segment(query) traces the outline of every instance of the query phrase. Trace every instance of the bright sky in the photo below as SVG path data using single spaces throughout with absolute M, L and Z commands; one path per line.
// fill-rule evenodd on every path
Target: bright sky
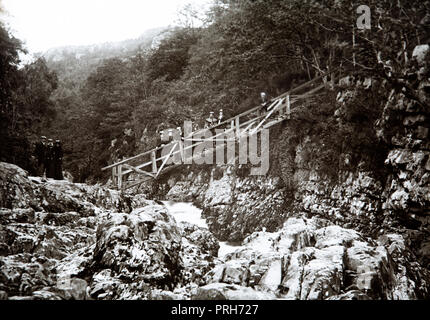
M 174 25 L 177 20 L 179 10 L 189 3 L 200 8 L 208 0 L 0 0 L 0 6 L 6 10 L 6 15 L 0 16 L 2 20 L 7 22 L 14 35 L 25 42 L 28 49 L 33 52 L 44 51 L 52 47 L 68 45 L 82 45 L 136 38 L 146 30 L 151 28 Z

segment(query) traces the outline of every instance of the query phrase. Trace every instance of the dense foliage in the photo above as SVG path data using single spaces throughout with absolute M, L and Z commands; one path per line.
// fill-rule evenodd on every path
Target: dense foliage
M 0 24 L 0 132 L 0 160 L 17 164 L 33 173 L 35 163 L 32 155 L 34 147 L 32 143 L 39 135 L 44 127 L 50 126 L 55 116 L 54 102 L 51 98 L 51 94 L 57 87 L 57 77 L 55 73 L 49 70 L 43 57 L 19 69 L 19 52 L 23 51 L 20 41 L 11 36 L 4 26 Z
M 103 60 L 83 81 L 66 81 L 68 72 L 60 60 L 54 63 L 62 81 L 54 94 L 56 117 L 46 133 L 63 139 L 66 151 L 66 167 L 79 182 L 89 178 L 102 179 L 100 168 L 110 162 L 152 147 L 156 144 L 157 129 L 180 126 L 185 119 L 201 123 L 210 111 L 217 111 L 222 108 L 227 118 L 258 103 L 259 91 L 266 91 L 275 96 L 318 75 L 341 67 L 343 73 L 365 78 L 369 75 L 385 84 L 384 90 L 363 96 L 348 108 L 334 127 L 333 117 L 335 96 L 321 97 L 320 107 L 302 115 L 311 124 L 316 134 L 320 134 L 332 147 L 318 159 L 329 166 L 340 153 L 371 154 L 376 150 L 376 136 L 371 124 L 380 116 L 384 95 L 401 82 L 403 66 L 410 62 L 411 53 L 415 45 L 428 42 L 429 26 L 429 9 L 424 2 L 416 0 L 408 1 L 371 0 L 366 3 L 371 9 L 371 30 L 357 30 L 357 4 L 351 0 L 331 1 L 299 0 L 216 0 L 208 13 L 203 27 L 196 28 L 189 24 L 166 33 L 159 45 L 149 50 L 136 50 L 129 54 Z M 51 115 L 51 106 L 45 99 L 37 114 Z M 10 79 L 6 89 L 10 91 L 16 90 L 16 86 Z M 41 76 L 39 80 L 51 83 L 49 77 Z M 48 98 L 49 89 L 39 92 Z M 5 63 L 13 68 L 16 60 Z M 34 106 L 33 102 L 26 101 L 26 106 Z M 317 122 L 309 120 L 315 116 Z M 355 165 L 362 160 L 356 158 Z

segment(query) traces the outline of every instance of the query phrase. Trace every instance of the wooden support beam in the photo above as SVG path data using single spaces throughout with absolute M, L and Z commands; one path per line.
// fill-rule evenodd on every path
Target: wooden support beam
M 118 165 L 117 169 L 118 185 L 117 183 L 118 189 L 119 190 L 123 189 L 122 188 L 123 179 L 122 172 L 122 165 Z
M 155 175 L 146 171 L 144 171 L 140 169 L 127 164 L 123 164 L 122 166 L 126 169 L 131 170 L 137 173 L 149 176 L 154 178 L 155 176 Z
M 276 102 L 278 103 L 272 109 L 265 117 L 257 126 L 251 133 L 250 135 L 254 135 L 264 123 L 273 113 L 275 111 L 276 111 L 283 102 L 283 98 Z
M 178 143 L 179 147 L 179 151 L 181 156 L 182 163 L 186 162 L 185 161 L 185 159 L 184 144 L 182 140 L 179 140 Z
M 169 153 L 166 157 L 159 169 L 157 174 L 156 174 L 155 178 L 157 178 L 160 174 L 165 165 L 170 158 L 173 152 L 177 146 L 177 142 L 171 149 Z
M 124 186 L 123 189 L 123 190 L 127 190 L 128 189 L 139 185 L 143 183 L 152 179 L 151 177 L 144 177 L 146 178 L 136 181 L 138 182 L 133 182 L 130 184 Z
M 158 170 L 157 169 L 156 156 L 156 152 L 154 151 L 151 152 L 152 169 L 152 173 L 155 174 L 156 174 Z
M 286 113 L 286 109 L 285 111 L 284 108 L 283 104 L 285 99 L 284 99 L 281 104 L 279 108 L 279 117 L 281 117 Z
M 269 127 L 286 119 L 291 119 L 291 104 L 303 99 L 309 98 L 313 94 L 324 87 L 324 83 L 300 95 L 295 95 L 291 96 L 292 93 L 303 89 L 320 80 L 326 78 L 330 71 L 332 82 L 336 77 L 336 72 L 341 68 L 329 71 L 324 74 L 309 81 L 273 99 L 271 105 L 266 109 L 260 105 L 235 116 L 234 118 L 228 119 L 211 128 L 224 128 L 229 122 L 232 128 L 226 131 L 234 131 L 236 139 L 240 139 L 241 133 L 248 133 L 253 124 L 258 123 L 257 127 L 249 134 L 254 134 L 263 128 Z M 161 149 L 165 146 L 159 146 L 156 148 L 145 152 L 138 155 L 121 161 L 103 168 L 102 170 L 112 169 L 112 181 L 120 190 L 123 186 L 123 177 L 132 172 L 138 172 L 155 178 L 160 175 L 165 165 L 172 155 L 180 155 L 184 163 L 184 151 L 197 146 L 206 140 L 200 140 L 201 142 L 185 147 L 182 141 L 176 143 L 167 157 L 161 157 L 156 160 L 156 151 Z M 151 155 L 151 161 L 133 167 L 128 165 L 124 166 L 125 170 L 123 171 L 123 165 L 130 161 L 149 154 Z M 265 124 L 276 109 L 278 109 L 280 116 L 278 119 Z M 152 165 L 152 174 L 139 169 Z M 216 139 L 216 135 L 208 140 L 215 141 L 225 141 L 225 139 Z M 161 167 L 157 169 L 157 161 L 164 160 Z M 251 120 L 244 121 L 245 116 L 250 116 Z M 177 151 L 174 152 L 177 143 L 178 145 Z M 193 137 L 194 132 L 188 137 Z M 286 106 L 282 105 L 285 101 Z M 264 113 L 267 109 L 267 114 Z M 241 124 L 241 117 L 243 122 Z
M 275 102 L 280 99 L 286 96 L 303 89 L 307 87 L 326 76 L 326 74 L 317 77 L 287 92 L 273 99 Z M 102 171 L 113 168 L 130 161 L 149 154 L 154 151 L 157 151 L 163 148 L 163 145 L 153 149 L 116 163 L 112 164 L 101 169 Z M 250 109 L 236 116 L 237 117 L 244 117 L 252 113 L 257 112 L 257 117 L 261 111 L 262 107 L 263 106 L 259 105 L 258 106 Z M 231 122 L 231 127 L 235 129 L 235 123 L 234 119 L 226 119 L 226 120 L 217 125 L 213 127 L 213 129 L 217 128 L 221 128 Z M 330 71 L 334 74 L 337 70 L 341 70 L 341 68 L 339 68 Z M 191 136 L 197 132 L 193 132 L 190 136 Z
M 112 183 L 116 186 L 117 184 L 117 180 L 116 182 L 117 176 L 117 167 L 115 166 L 116 167 L 112 167 Z
M 242 130 L 241 134 L 242 136 L 246 135 L 248 130 L 255 124 L 256 120 L 257 119 L 253 120 L 244 130 Z

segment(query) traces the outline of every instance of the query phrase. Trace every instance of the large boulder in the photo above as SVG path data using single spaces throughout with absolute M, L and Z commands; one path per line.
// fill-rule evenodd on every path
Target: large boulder
M 180 255 L 181 245 L 181 233 L 175 221 L 164 206 L 154 203 L 143 208 L 137 209 L 128 214 L 118 213 L 111 215 L 110 219 L 99 224 L 97 230 L 97 238 L 92 261 L 90 268 L 92 272 L 99 270 L 110 270 L 109 274 L 102 275 L 98 274 L 98 278 L 105 278 L 105 282 L 117 282 L 118 291 L 114 293 L 114 297 L 121 298 L 131 293 L 121 289 L 121 285 L 133 282 L 142 285 L 147 284 L 155 287 L 171 289 L 180 281 L 181 261 Z M 92 287 L 93 294 L 101 295 L 103 290 L 94 290 L 102 281 L 96 281 L 97 277 L 94 276 Z M 139 298 L 145 298 L 143 293 Z
M 31 208 L 37 211 L 56 212 L 75 212 L 87 216 L 92 215 L 101 209 L 128 212 L 130 211 L 130 200 L 128 196 L 122 194 L 118 191 L 108 189 L 99 185 L 91 186 L 84 184 L 75 184 L 65 180 L 43 179 L 39 177 L 29 177 L 26 171 L 12 164 L 0 162 L 0 208 L 17 209 L 27 209 Z
M 205 282 L 210 285 L 224 288 L 228 285 L 248 287 L 259 292 L 269 293 L 279 298 L 307 300 L 359 298 L 386 299 L 414 299 L 425 296 L 429 285 L 429 274 L 413 262 L 414 258 L 409 255 L 401 235 L 386 236 L 378 242 L 364 237 L 358 232 L 333 225 L 327 225 L 326 221 L 319 219 L 289 218 L 281 230 L 273 233 L 257 232 L 246 238 L 242 247 L 225 257 L 225 262 L 218 265 L 205 276 Z M 228 298 L 224 295 L 220 294 L 220 290 L 209 290 L 206 286 L 198 292 L 198 297 L 213 296 Z M 243 299 L 247 299 L 247 292 L 240 290 L 236 293 L 244 292 Z

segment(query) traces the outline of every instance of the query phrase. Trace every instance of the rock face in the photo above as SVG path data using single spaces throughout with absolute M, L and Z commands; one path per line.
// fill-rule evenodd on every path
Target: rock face
M 364 237 L 356 231 L 332 225 L 327 221 L 318 218 L 306 219 L 291 218 L 287 220 L 282 229 L 276 233 L 257 232 L 246 238 L 242 248 L 227 256 L 223 264 L 219 264 L 205 276 L 207 284 L 199 289 L 194 298 L 220 298 L 234 299 L 238 297 L 249 297 L 253 299 L 264 298 L 315 300 L 328 299 L 409 299 L 428 297 L 429 275 L 427 271 L 414 267 L 414 263 L 404 244 L 404 239 L 397 235 L 387 235 L 375 241 Z
M 142 195 L 126 196 L 115 191 L 100 187 L 53 180 L 43 181 L 39 178 L 28 177 L 25 171 L 11 164 L 0 163 L 1 179 L 3 207 L 0 211 L 0 291 L 2 299 L 34 299 L 39 300 L 78 299 L 182 299 L 190 296 L 192 290 L 198 287 L 206 273 L 214 267 L 214 259 L 219 248 L 218 242 L 209 231 L 190 224 L 178 224 L 163 205 L 145 199 Z
M 138 298 L 143 299 L 148 295 L 150 286 L 171 289 L 180 281 L 181 263 L 180 259 L 181 243 L 181 233 L 174 220 L 167 212 L 164 207 L 157 204 L 134 210 L 130 214 L 118 213 L 113 214 L 97 226 L 96 241 L 92 261 L 88 268 L 88 272 L 94 273 L 91 280 L 91 296 L 102 299 L 107 292 L 112 299 L 125 298 L 134 299 Z M 105 283 L 112 283 L 112 287 L 108 291 Z
M 206 219 L 210 230 L 220 241 L 241 241 L 245 236 L 263 228 L 273 231 L 280 227 L 285 218 L 285 200 L 284 189 L 281 178 L 263 177 L 255 177 L 249 176 L 232 167 L 225 167 L 221 168 L 212 168 L 208 171 L 204 169 L 192 171 L 188 174 L 172 174 L 165 183 L 157 184 L 157 192 L 161 193 L 163 198 L 175 201 L 192 201 L 203 207 L 203 215 Z
M 58 282 L 56 267 L 59 261 L 67 257 L 71 254 L 95 243 L 94 231 L 91 226 L 95 224 L 96 218 L 92 215 L 103 207 L 96 207 L 97 197 L 94 193 L 96 189 L 88 186 L 70 184 L 66 181 L 56 182 L 52 181 L 43 182 L 38 179 L 30 180 L 26 172 L 19 168 L 10 164 L 0 163 L 1 176 L 0 181 L 1 190 L 0 229 L 0 287 L 11 299 L 15 296 L 30 296 L 36 299 L 58 299 L 64 296 L 60 289 L 50 291 L 46 289 L 56 287 Z M 97 190 L 107 207 L 113 207 L 121 198 L 114 192 L 108 196 L 105 189 Z
M 12 209 L 31 208 L 36 211 L 57 212 L 77 212 L 82 215 L 89 216 L 93 215 L 100 208 L 120 210 L 126 212 L 130 211 L 130 199 L 120 195 L 118 191 L 107 189 L 100 186 L 89 186 L 85 184 L 75 184 L 64 180 L 60 181 L 50 180 L 48 183 L 37 177 L 28 177 L 27 172 L 20 168 L 14 165 L 5 163 L 0 163 L 0 207 Z

